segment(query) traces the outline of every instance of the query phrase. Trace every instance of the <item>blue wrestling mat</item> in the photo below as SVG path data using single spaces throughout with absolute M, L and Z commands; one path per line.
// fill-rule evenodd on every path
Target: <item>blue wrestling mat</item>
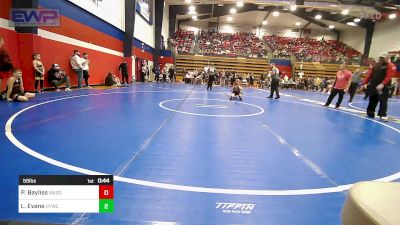
M 105 90 L 84 90 L 56 93 L 46 93 L 27 103 L 0 103 L 0 122 L 5 132 L 0 135 L 0 162 L 2 202 L 0 206 L 0 221 L 12 221 L 61 224 L 114 225 L 142 224 L 147 225 L 187 225 L 228 224 L 281 225 L 339 225 L 341 210 L 348 190 L 353 183 L 368 180 L 393 181 L 400 179 L 400 124 L 393 120 L 387 123 L 366 118 L 363 113 L 367 103 L 358 95 L 351 106 L 347 104 L 347 95 L 340 110 L 321 107 L 329 96 L 301 91 L 283 91 L 281 100 L 268 99 L 266 91 L 245 87 L 243 102 L 229 101 L 230 89 L 216 86 L 212 91 L 206 91 L 206 87 L 180 84 L 137 84 L 131 87 Z M 18 176 L 24 174 L 46 175 L 91 174 L 102 173 L 114 175 L 114 213 L 104 214 L 18 214 Z M 399 99 L 389 101 L 389 112 L 393 119 L 400 116 Z

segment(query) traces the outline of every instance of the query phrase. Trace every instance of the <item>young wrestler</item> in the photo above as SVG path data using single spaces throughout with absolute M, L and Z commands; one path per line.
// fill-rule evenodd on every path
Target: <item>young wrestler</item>
M 230 97 L 230 101 L 231 100 L 235 97 L 238 97 L 242 102 L 242 98 L 243 90 L 240 82 L 241 81 L 237 79 L 234 84 L 232 88 L 232 93 Z
M 8 102 L 17 101 L 22 102 L 26 102 L 35 97 L 35 94 L 31 93 L 28 93 L 24 92 L 24 90 L 22 78 L 22 73 L 20 69 L 13 69 L 12 74 L 12 76 L 8 79 L 7 83 L 6 94 L 6 99 Z

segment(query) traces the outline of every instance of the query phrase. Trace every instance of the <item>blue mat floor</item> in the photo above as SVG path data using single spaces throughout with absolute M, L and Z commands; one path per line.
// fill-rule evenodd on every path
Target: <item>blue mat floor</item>
M 206 87 L 180 84 L 136 84 L 130 87 L 106 90 L 84 90 L 56 93 L 46 93 L 27 103 L 12 103 L 0 102 L 0 123 L 5 131 L 0 136 L 0 162 L 2 202 L 0 206 L 0 220 L 47 223 L 101 225 L 155 224 L 182 225 L 203 224 L 328 225 L 340 225 L 340 212 L 350 185 L 359 181 L 370 180 L 397 181 L 400 177 L 400 123 L 395 119 L 400 117 L 400 99 L 391 99 L 389 105 L 390 123 L 365 118 L 362 111 L 367 103 L 360 94 L 350 106 L 346 97 L 341 110 L 320 107 L 329 96 L 323 94 L 294 90 L 283 90 L 280 100 L 266 99 L 268 91 L 251 88 L 246 88 L 243 102 L 229 101 L 230 89 L 216 86 L 212 91 L 206 91 Z M 91 172 L 112 173 L 115 177 L 115 211 L 109 214 L 18 214 L 18 176 L 24 174 L 82 174 Z M 222 203 L 251 204 L 255 207 L 246 212 L 238 211 L 233 212 L 225 211 Z

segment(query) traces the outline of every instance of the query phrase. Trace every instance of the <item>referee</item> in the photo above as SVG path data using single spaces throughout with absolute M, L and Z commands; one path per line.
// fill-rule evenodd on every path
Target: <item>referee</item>
M 279 86 L 280 78 L 279 74 L 280 74 L 279 70 L 275 65 L 274 63 L 271 63 L 271 80 L 272 78 L 271 85 L 270 96 L 267 98 L 273 98 L 274 91 L 275 93 L 276 91 L 276 95 L 275 99 L 279 99 L 280 98 L 279 91 Z

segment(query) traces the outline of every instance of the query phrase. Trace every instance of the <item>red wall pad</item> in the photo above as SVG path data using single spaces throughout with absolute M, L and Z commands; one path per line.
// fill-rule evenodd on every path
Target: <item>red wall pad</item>
M 7 19 L 9 19 L 9 10 L 11 9 L 12 5 L 12 0 L 0 0 L 0 18 Z
M 74 49 L 78 49 L 81 53 L 81 54 L 85 52 L 89 54 L 89 58 L 91 62 L 90 67 L 90 76 L 89 81 L 90 85 L 104 84 L 104 80 L 108 72 L 118 74 L 118 67 L 121 62 L 123 57 L 110 54 L 90 49 L 84 48 L 69 44 L 51 40 L 32 34 L 17 34 L 17 43 L 14 45 L 17 46 L 17 58 L 19 54 L 19 60 L 14 60 L 20 62 L 20 67 L 23 73 L 24 85 L 26 90 L 34 90 L 34 80 L 32 64 L 32 54 L 36 52 L 41 54 L 42 61 L 47 72 L 50 69 L 52 64 L 56 63 L 60 65 L 70 77 L 72 86 L 77 86 L 77 78 L 70 65 L 70 58 Z M 47 83 L 47 73 L 45 76 L 45 88 L 53 87 Z

